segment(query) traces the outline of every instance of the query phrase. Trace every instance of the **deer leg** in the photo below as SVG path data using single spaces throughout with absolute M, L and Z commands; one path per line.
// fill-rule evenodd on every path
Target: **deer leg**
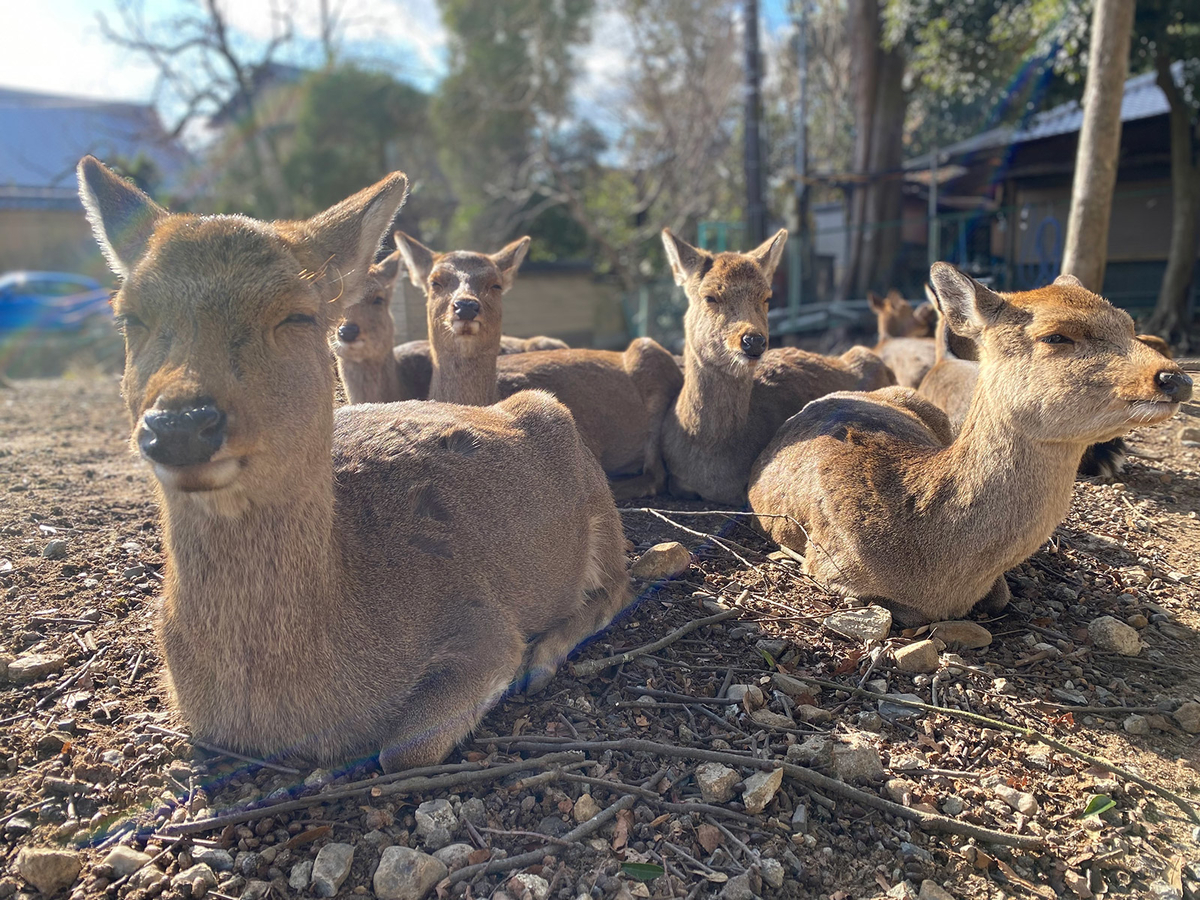
M 1000 574 L 987 594 L 977 603 L 977 607 L 987 614 L 994 615 L 1003 611 L 1011 600 L 1011 593 L 1004 574 Z

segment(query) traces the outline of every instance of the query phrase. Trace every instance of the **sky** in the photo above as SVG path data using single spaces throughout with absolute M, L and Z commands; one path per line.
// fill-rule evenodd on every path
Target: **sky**
M 4 51 L 0 55 L 0 87 L 114 100 L 150 101 L 153 97 L 157 71 L 147 61 L 108 42 L 100 31 L 99 14 L 116 24 L 118 0 L 0 0 L 0 19 L 5 25 Z M 340 0 L 346 23 L 344 36 L 353 56 L 382 60 L 398 76 L 428 90 L 446 69 L 446 37 L 435 0 Z M 583 54 L 585 77 L 584 93 L 602 93 L 623 68 L 619 45 L 603 20 L 596 22 L 592 46 Z M 232 27 L 250 39 L 266 40 L 272 34 L 271 0 L 225 0 Z M 320 61 L 316 48 L 318 0 L 290 0 L 297 12 L 296 31 L 308 41 L 309 62 Z M 188 0 L 140 0 L 147 19 L 164 19 L 189 7 Z M 784 27 L 786 0 L 761 0 L 764 28 L 772 31 Z

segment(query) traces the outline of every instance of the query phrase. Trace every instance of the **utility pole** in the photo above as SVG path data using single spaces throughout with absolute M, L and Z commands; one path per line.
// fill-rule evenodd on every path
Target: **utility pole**
M 795 133 L 796 137 L 794 191 L 795 225 L 791 240 L 789 263 L 789 289 L 788 296 L 789 318 L 794 319 L 798 316 L 802 298 L 805 242 L 809 241 L 807 207 L 807 134 L 808 0 L 791 0 L 790 11 L 796 26 L 795 45 L 798 80 L 798 98 L 795 115 Z
M 756 247 L 766 239 L 766 212 L 764 193 L 760 136 L 761 106 L 761 59 L 759 45 L 759 23 L 758 0 L 745 0 L 744 11 L 745 80 L 744 145 L 744 169 L 746 189 L 746 208 L 745 212 L 748 247 Z

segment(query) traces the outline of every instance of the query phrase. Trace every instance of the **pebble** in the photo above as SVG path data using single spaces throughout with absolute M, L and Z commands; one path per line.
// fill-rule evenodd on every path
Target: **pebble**
M 123 844 L 112 849 L 103 859 L 102 864 L 109 866 L 113 869 L 114 875 L 118 878 L 122 878 L 131 874 L 149 863 L 152 857 L 148 854 L 137 851 Z
M 254 879 L 247 882 L 240 896 L 240 900 L 267 900 L 272 891 L 272 883 L 269 881 Z
M 860 778 L 871 779 L 882 775 L 884 770 L 878 751 L 872 746 L 862 743 L 858 744 L 840 744 L 832 748 L 832 763 L 838 777 L 844 781 Z
M 831 630 L 845 637 L 865 642 L 873 640 L 880 641 L 887 637 L 891 629 L 892 619 L 890 611 L 880 606 L 870 606 L 863 608 L 836 611 L 824 620 L 824 625 Z
M 291 889 L 298 892 L 306 890 L 310 883 L 313 866 L 313 860 L 302 860 L 294 865 L 290 872 L 288 883 Z
M 780 672 L 772 674 L 772 686 L 777 690 L 791 697 L 818 697 L 821 689 L 817 686 Z
M 415 816 L 417 834 L 423 837 L 427 849 L 431 851 L 439 849 L 450 843 L 453 833 L 458 829 L 458 821 L 451 804 L 444 798 L 424 802 L 418 806 Z
M 762 727 L 767 727 L 789 729 L 795 727 L 795 722 L 790 717 L 764 709 L 756 709 L 750 713 L 749 718 L 753 723 Z
M 577 824 L 581 824 L 591 819 L 601 811 L 601 807 L 590 793 L 584 793 L 575 802 L 572 812 L 572 814 Z
M 1144 629 L 1149 623 L 1147 617 L 1142 614 L 1139 613 L 1130 615 L 1126 619 L 1126 624 L 1136 629 Z
M 449 872 L 453 872 L 469 863 L 469 858 L 474 849 L 470 844 L 458 842 L 447 845 L 433 854 L 434 858 L 446 865 Z
M 172 887 L 178 888 L 184 885 L 190 886 L 192 897 L 200 897 L 209 890 L 216 888 L 218 880 L 214 872 L 208 865 L 200 863 L 183 870 L 172 877 L 170 883 Z
M 772 858 L 764 858 L 759 861 L 759 868 L 762 879 L 766 884 L 773 888 L 778 889 L 782 888 L 785 880 L 785 870 L 783 864 L 777 860 Z
M 1147 735 L 1150 731 L 1150 725 L 1148 720 L 1144 715 L 1132 714 L 1124 719 L 1123 724 L 1123 728 L 1127 733 L 1135 735 Z
M 786 753 L 786 760 L 791 763 L 814 767 L 828 767 L 832 761 L 833 742 L 829 735 L 821 734 L 816 734 L 808 737 L 803 741 L 788 747 Z
M 918 900 L 955 900 L 954 896 L 942 887 L 932 880 L 927 879 L 922 882 L 918 896 Z
M 1111 616 L 1102 616 L 1092 621 L 1088 627 L 1088 634 L 1093 644 L 1101 649 L 1113 651 L 1126 656 L 1137 656 L 1143 647 L 1135 629 Z
M 42 551 L 42 556 L 47 559 L 56 560 L 65 558 L 67 554 L 67 542 L 64 540 L 52 540 L 46 544 Z
M 992 633 L 982 626 L 972 621 L 964 620 L 951 620 L 935 623 L 930 628 L 930 637 L 940 640 L 951 650 L 969 650 L 985 648 L 992 643 Z
M 908 779 L 895 777 L 887 780 L 884 787 L 889 798 L 895 803 L 903 805 L 908 805 L 911 800 L 912 794 L 916 787 L 915 783 Z
M 953 817 L 959 815 L 967 808 L 964 799 L 956 795 L 949 795 L 943 801 L 941 805 L 942 812 L 949 816 Z
M 902 881 L 893 886 L 883 895 L 890 900 L 917 900 L 917 892 L 908 881 Z
M 862 730 L 875 733 L 881 731 L 883 724 L 883 719 L 881 715 L 874 711 L 866 710 L 859 713 L 857 717 L 857 724 Z
M 747 871 L 728 880 L 718 896 L 722 900 L 755 900 L 756 896 L 750 882 L 751 873 Z
M 384 850 L 373 878 L 374 893 L 379 900 L 422 900 L 448 873 L 446 865 L 432 856 L 410 848 L 394 846 Z
M 520 873 L 510 878 L 510 888 L 519 898 L 527 890 L 533 900 L 547 900 L 549 893 L 549 884 L 547 880 L 538 875 L 526 873 Z M 514 882 L 520 887 L 513 887 Z
M 233 859 L 228 850 L 208 847 L 193 847 L 191 853 L 194 862 L 207 864 L 216 872 L 232 871 L 233 867 Z
M 1038 812 L 1039 806 L 1032 794 L 1013 788 L 1005 783 L 997 776 L 984 782 L 984 786 L 989 788 L 1002 800 L 1015 810 L 1027 816 L 1033 816 Z
M 752 709 L 759 708 L 765 704 L 765 697 L 761 689 L 757 685 L 733 684 L 727 690 L 726 697 L 732 704 L 745 705 Z
M 888 702 L 889 698 L 899 699 L 914 702 L 924 702 L 920 696 L 910 693 L 890 693 L 884 695 L 883 699 L 879 702 L 878 711 L 881 717 L 891 722 L 917 718 L 925 714 L 923 710 L 915 707 Z
M 460 818 L 477 827 L 483 827 L 487 825 L 487 819 L 486 806 L 481 798 L 471 798 L 463 802 L 459 814 Z
M 648 549 L 634 564 L 631 570 L 632 577 L 644 580 L 656 580 L 674 577 L 684 572 L 691 564 L 691 554 L 681 543 L 672 541 L 657 544 Z
M 311 880 L 313 891 L 317 896 L 326 897 L 334 896 L 349 873 L 354 858 L 354 848 L 352 844 L 332 842 L 321 848 L 314 861 Z
M 1190 734 L 1200 733 L 1200 703 L 1193 701 L 1186 701 L 1173 713 L 1173 717 L 1182 730 Z
M 695 778 L 705 802 L 710 803 L 723 803 L 728 801 L 733 795 L 734 786 L 742 780 L 740 774 L 735 770 L 722 764 L 709 762 L 702 764 L 696 769 Z
M 894 651 L 894 657 L 897 668 L 901 671 L 909 674 L 930 673 L 937 671 L 939 661 L 938 649 L 932 640 L 921 640 Z
M 761 770 L 746 778 L 742 796 L 747 814 L 754 815 L 761 813 L 772 800 L 782 784 L 784 769 L 780 767 L 769 771 Z
M 30 654 L 17 658 L 9 663 L 7 674 L 8 680 L 15 683 L 31 683 L 40 680 L 46 676 L 61 671 L 64 665 L 63 657 L 52 654 Z
M 830 723 L 832 720 L 832 712 L 816 706 L 805 704 L 800 704 L 795 709 L 795 713 L 803 722 L 813 725 L 821 725 Z
M 74 852 L 44 848 L 25 847 L 20 850 L 11 866 L 14 872 L 45 895 L 51 895 L 71 885 L 79 875 L 81 866 L 79 856 Z
M 1148 897 L 1152 900 L 1182 900 L 1182 895 L 1180 891 L 1166 882 L 1161 880 L 1157 880 L 1150 883 Z

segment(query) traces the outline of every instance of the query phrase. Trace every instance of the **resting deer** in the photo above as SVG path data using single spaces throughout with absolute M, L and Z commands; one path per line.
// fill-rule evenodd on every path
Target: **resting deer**
M 938 360 L 920 384 L 919 393 L 936 404 L 947 414 L 953 432 L 957 434 L 966 417 L 979 375 L 978 351 L 972 341 L 951 331 L 941 320 L 937 332 Z M 1114 477 L 1122 471 L 1128 454 L 1128 448 L 1124 437 L 1115 438 L 1088 446 L 1081 458 L 1078 474 L 1086 477 L 1099 476 Z M 1136 339 L 1168 359 L 1172 358 L 1170 347 L 1163 339 L 1153 335 L 1137 335 Z
M 952 331 L 978 344 L 980 376 L 963 428 L 952 441 L 945 413 L 912 390 L 896 387 L 868 393 L 842 392 L 817 400 L 787 422 L 755 464 L 748 498 L 762 528 L 778 542 L 805 554 L 805 571 L 843 594 L 887 601 L 905 622 L 958 618 L 981 602 L 990 613 L 1003 608 L 1010 596 L 1003 573 L 1032 555 L 1067 513 L 1076 469 L 1086 446 L 1171 417 L 1191 394 L 1192 382 L 1179 367 L 1135 339 L 1131 318 L 1065 275 L 1048 287 L 1026 293 L 996 294 L 946 263 L 937 263 L 930 274 L 943 316 Z
M 546 393 L 526 392 L 491 408 L 464 408 L 431 402 L 332 407 L 334 381 L 327 336 L 341 316 L 341 298 L 360 296 L 371 259 L 408 186 L 398 172 L 307 221 L 265 223 L 241 216 L 172 215 L 89 156 L 79 166 L 80 194 L 97 239 L 122 283 L 113 305 L 127 342 L 122 391 L 133 422 L 132 444 L 155 474 L 162 512 L 166 576 L 158 625 L 173 701 L 195 737 L 255 756 L 294 755 L 325 765 L 376 754 L 386 770 L 439 762 L 512 683 L 540 686 L 575 644 L 605 625 L 630 597 L 621 525 L 601 471 L 583 445 L 566 409 Z
M 931 304 L 923 304 L 917 309 L 897 291 L 893 290 L 883 297 L 868 291 L 868 304 L 877 317 L 879 340 L 874 349 L 892 371 L 899 385 L 916 388 L 936 361 L 936 350 L 932 335 L 936 320 L 936 311 Z
M 434 365 L 434 383 L 442 398 L 457 403 L 487 403 L 526 389 L 538 388 L 550 391 L 571 410 L 584 441 L 608 474 L 615 497 L 626 499 L 660 493 L 666 478 L 661 452 L 661 423 L 684 378 L 667 350 L 648 338 L 635 339 L 624 352 L 580 349 L 542 351 L 499 357 L 502 320 L 501 294 L 511 285 L 529 239 L 507 247 L 494 257 L 464 253 L 437 254 L 410 237 L 397 232 L 396 241 L 407 262 L 412 282 L 426 291 Z M 469 304 L 470 328 L 460 326 L 461 304 Z
M 672 494 L 735 505 L 744 504 L 751 465 L 782 423 L 811 400 L 836 390 L 869 389 L 895 383 L 891 373 L 874 352 L 859 346 L 834 359 L 792 348 L 767 350 L 770 281 L 786 243 L 787 233 L 784 229 L 750 253 L 727 252 L 714 255 L 688 244 L 664 228 L 663 241 L 676 283 L 684 287 L 689 302 L 685 316 L 684 384 L 663 425 L 663 450 Z

